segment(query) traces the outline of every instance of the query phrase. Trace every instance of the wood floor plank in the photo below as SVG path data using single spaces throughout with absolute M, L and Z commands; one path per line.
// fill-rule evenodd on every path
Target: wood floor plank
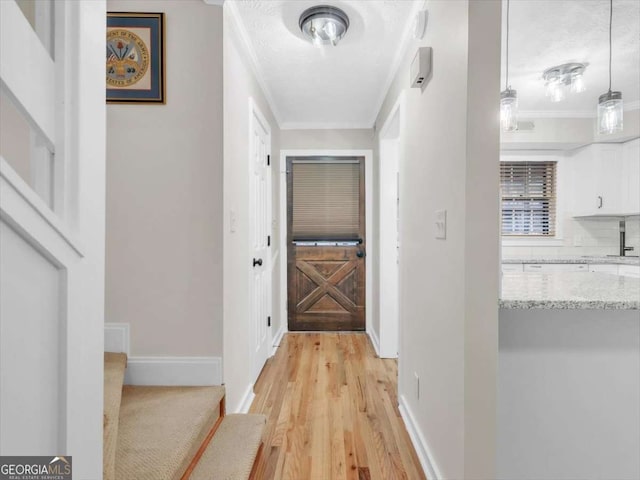
M 264 437 L 265 447 L 261 462 L 257 467 L 257 478 L 265 480 L 426 480 L 397 407 L 397 362 L 377 358 L 367 336 L 359 333 L 337 333 L 289 333 L 283 339 L 274 357 L 266 364 L 255 389 L 256 396 L 249 412 L 265 414 L 268 418 Z

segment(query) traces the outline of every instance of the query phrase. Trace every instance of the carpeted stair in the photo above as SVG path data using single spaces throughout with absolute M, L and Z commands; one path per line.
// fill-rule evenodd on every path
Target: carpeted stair
M 105 353 L 104 480 L 185 480 L 189 479 L 230 480 L 246 480 L 251 478 L 261 450 L 263 432 L 266 419 L 261 415 L 225 415 L 224 402 L 224 387 L 183 387 L 123 386 L 126 358 L 124 354 Z

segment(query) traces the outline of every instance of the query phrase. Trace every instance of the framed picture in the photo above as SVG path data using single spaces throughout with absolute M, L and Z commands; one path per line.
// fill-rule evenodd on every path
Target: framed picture
M 106 97 L 108 103 L 165 103 L 164 17 L 164 13 L 148 13 L 108 12 L 107 17 L 106 62 Z

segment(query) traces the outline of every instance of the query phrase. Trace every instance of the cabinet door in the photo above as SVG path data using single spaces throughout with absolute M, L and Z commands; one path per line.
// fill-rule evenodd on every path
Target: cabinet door
M 572 215 L 577 216 L 593 215 L 597 214 L 599 202 L 597 200 L 596 172 L 595 157 L 593 149 L 589 146 L 577 151 L 569 157 L 564 170 L 570 179 L 566 184 L 571 185 L 570 200 L 568 204 Z
M 628 265 L 619 265 L 619 275 L 623 276 L 627 276 L 631 277 L 640 278 L 640 266 Z
M 612 274 L 617 275 L 618 273 L 618 265 L 612 264 L 589 264 L 589 272 L 596 272 Z
M 623 173 L 626 184 L 626 192 L 624 198 L 623 213 L 628 215 L 631 214 L 640 214 L 640 138 L 623 144 Z
M 596 200 L 597 214 L 608 215 L 617 215 L 623 213 L 623 200 L 627 186 L 627 180 L 624 176 L 623 168 L 622 153 L 621 149 L 619 145 L 601 145 L 592 146 L 595 150 L 596 176 L 596 186 L 597 184 Z
M 588 272 L 587 264 L 524 264 L 524 272 L 579 272 Z
M 522 272 L 523 270 L 523 265 L 521 264 L 504 264 L 503 262 L 502 267 L 502 272 Z

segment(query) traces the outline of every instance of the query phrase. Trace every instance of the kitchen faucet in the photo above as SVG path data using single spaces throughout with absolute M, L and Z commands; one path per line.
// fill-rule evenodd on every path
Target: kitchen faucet
M 627 220 L 623 219 L 619 221 L 619 237 L 620 241 L 619 246 L 620 249 L 619 254 L 621 256 L 626 256 L 626 252 L 634 251 L 634 247 L 625 246 L 626 240 L 626 221 Z

